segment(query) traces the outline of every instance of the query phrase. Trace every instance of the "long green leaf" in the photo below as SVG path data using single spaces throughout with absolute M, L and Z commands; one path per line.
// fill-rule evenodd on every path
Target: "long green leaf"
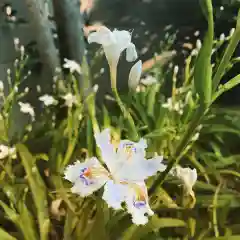
M 41 240 L 46 240 L 48 239 L 48 235 L 50 224 L 49 216 L 48 215 L 47 200 L 46 187 L 41 177 L 36 165 L 36 160 L 31 154 L 25 146 L 21 144 L 17 144 L 17 149 L 19 153 L 24 167 L 27 175 L 27 178 L 32 194 L 37 210 L 38 221 L 39 223 Z
M 238 75 L 234 77 L 234 78 L 230 80 L 219 88 L 219 90 L 214 94 L 212 102 L 213 102 L 220 96 L 224 93 L 228 91 L 233 88 L 239 84 L 240 84 L 240 74 L 238 74 Z
M 200 106 L 204 108 L 204 109 L 208 106 L 211 101 L 212 89 L 212 73 L 211 58 L 213 43 L 214 33 L 213 10 L 212 5 L 212 1 L 210 0 L 200 0 L 201 5 L 202 4 L 204 13 L 207 18 L 208 24 L 208 30 L 205 36 L 201 49 L 197 58 L 194 70 L 194 78 L 195 88 L 200 98 Z
M 157 231 L 162 228 L 167 228 L 182 227 L 186 227 L 186 223 L 182 220 L 173 218 L 159 218 L 158 216 L 154 215 L 151 219 L 148 224 L 142 227 L 141 227 L 134 225 L 133 225 L 124 233 L 123 240 L 137 240 L 141 239 L 149 233 L 155 231 Z
M 236 235 L 232 236 L 228 236 L 224 237 L 225 236 L 221 237 L 216 237 L 210 238 L 206 238 L 203 240 L 239 240 L 240 239 L 240 235 Z
M 3 240 L 18 240 L 12 236 L 4 230 L 1 228 L 0 229 L 0 239 Z
M 230 60 L 240 40 L 240 9 L 238 13 L 236 29 L 227 47 L 221 60 L 219 66 L 218 64 L 217 70 L 213 78 L 214 91 L 218 86 L 218 85 L 221 80 L 221 79 L 225 73 L 226 69 L 229 65 Z

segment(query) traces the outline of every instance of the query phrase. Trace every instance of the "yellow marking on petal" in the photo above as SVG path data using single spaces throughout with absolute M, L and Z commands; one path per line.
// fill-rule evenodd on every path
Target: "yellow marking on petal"
M 118 147 L 120 142 L 120 138 L 119 134 L 116 133 L 112 133 L 111 138 L 110 144 L 111 143 L 114 147 L 116 151 Z
M 135 185 L 134 188 L 136 195 L 136 201 L 142 201 L 146 202 L 146 194 L 143 188 L 137 185 Z
M 127 160 L 130 160 L 135 152 L 136 152 L 136 148 L 135 148 L 133 143 L 129 143 L 125 144 L 125 145 L 123 149 L 124 151 L 127 155 Z
M 93 167 L 91 168 L 87 168 L 85 172 L 82 174 L 86 177 L 90 179 L 94 178 L 95 177 L 104 176 L 102 175 L 107 176 L 109 176 L 109 173 L 103 168 L 99 168 Z

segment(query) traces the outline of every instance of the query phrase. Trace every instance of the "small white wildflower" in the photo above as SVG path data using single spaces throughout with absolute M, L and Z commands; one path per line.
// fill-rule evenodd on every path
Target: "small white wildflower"
M 67 93 L 66 95 L 62 97 L 65 101 L 65 105 L 70 108 L 75 104 L 77 103 L 77 99 L 76 96 L 75 96 L 71 93 Z
M 183 109 L 180 109 L 177 111 L 179 115 L 183 115 Z
M 19 63 L 19 59 L 15 59 L 14 64 L 15 67 L 17 67 Z
M 97 93 L 98 89 L 99 89 L 99 85 L 97 84 L 96 83 L 93 87 L 93 92 L 96 93 Z
M 100 74 L 103 74 L 105 71 L 105 69 L 103 68 L 100 69 Z
M 65 57 L 64 61 L 65 63 L 63 65 L 64 68 L 69 69 L 71 73 L 76 72 L 80 74 L 82 74 L 81 68 L 80 66 L 76 61 L 67 59 Z
M 224 7 L 222 6 L 220 6 L 220 11 L 223 11 L 224 9 Z
M 146 52 L 147 54 L 147 52 L 149 49 L 149 47 L 143 47 L 140 51 L 140 52 L 143 56 Z
M 176 65 L 174 67 L 173 73 L 174 71 L 174 75 L 177 75 L 179 71 L 179 67 L 180 66 Z
M 41 93 L 39 92 L 41 92 L 41 87 L 42 86 L 38 85 L 36 87 L 37 92 Z
M 40 97 L 39 96 L 39 100 L 43 102 L 45 106 L 47 106 L 56 105 L 58 102 L 55 98 L 50 95 L 46 94 L 44 95 Z
M 29 91 L 29 87 L 26 87 L 24 90 L 25 93 L 28 93 Z
M 25 48 L 22 44 L 20 47 L 21 58 L 23 58 L 25 52 Z
M 182 94 L 184 92 L 184 88 L 182 87 L 178 87 L 180 88 L 176 88 L 176 93 L 178 94 Z
M 191 56 L 197 56 L 199 52 L 197 49 L 193 49 L 191 53 Z
M 140 82 L 142 84 L 146 86 L 149 86 L 154 84 L 157 83 L 157 79 L 154 77 L 150 75 L 146 76 L 146 77 L 141 79 Z
M 19 38 L 14 38 L 14 45 L 17 50 L 19 47 L 20 42 Z
M 223 32 L 220 36 L 220 39 L 218 40 L 223 41 L 225 40 L 225 34 Z
M 8 156 L 13 157 L 11 158 L 16 158 L 16 150 L 13 146 L 12 148 L 4 145 L 2 143 L 0 146 L 0 159 L 3 159 L 7 157 Z
M 180 103 L 179 102 L 175 102 L 177 103 L 173 104 L 173 110 L 177 111 L 178 112 L 179 112 L 181 108 L 180 107 Z
M 173 105 L 172 98 L 168 98 L 166 103 L 163 103 L 162 106 L 164 108 L 168 108 L 166 109 L 172 110 L 173 109 Z
M 202 45 L 202 43 L 200 39 L 197 39 L 196 43 L 196 47 L 199 51 L 201 49 Z
M 20 107 L 20 111 L 23 113 L 28 114 L 32 117 L 33 121 L 35 118 L 35 113 L 33 107 L 28 103 L 18 102 L 20 103 L 18 103 Z
M 2 81 L 0 81 L 0 92 L 3 92 L 4 88 L 4 85 Z
M 56 119 L 56 115 L 53 115 L 52 117 L 52 121 L 55 121 Z
M 6 6 L 5 11 L 8 16 L 10 16 L 12 14 L 12 10 L 11 6 L 7 5 L 9 6 Z
M 55 71 L 57 74 L 61 73 L 61 68 L 60 67 L 56 67 Z M 55 77 L 57 77 L 56 75 Z
M 194 36 L 197 37 L 200 35 L 200 31 L 198 30 L 194 32 Z
M 148 30 L 144 32 L 144 35 L 149 35 L 149 31 Z
M 16 22 L 16 16 L 10 16 L 10 20 L 13 22 Z

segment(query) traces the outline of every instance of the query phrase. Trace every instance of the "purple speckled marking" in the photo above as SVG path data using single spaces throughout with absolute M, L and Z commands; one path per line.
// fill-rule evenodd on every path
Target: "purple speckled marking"
M 88 186 L 94 183 L 92 182 L 94 181 L 92 181 L 86 177 L 84 176 L 85 172 L 89 169 L 87 168 L 83 168 L 81 171 L 81 173 L 79 177 L 82 181 L 84 185 Z
M 146 204 L 146 202 L 144 201 L 134 201 L 133 203 L 134 207 L 138 208 L 139 209 L 145 206 Z

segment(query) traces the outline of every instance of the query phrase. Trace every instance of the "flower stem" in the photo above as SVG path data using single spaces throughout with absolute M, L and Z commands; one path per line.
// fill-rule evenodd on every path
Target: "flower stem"
M 115 98 L 123 114 L 124 118 L 125 118 L 129 121 L 128 122 L 131 132 L 131 136 L 133 139 L 134 140 L 138 140 L 139 138 L 137 130 L 133 119 L 129 112 L 122 101 L 118 93 L 116 84 L 117 72 L 117 68 L 116 67 L 112 67 L 110 66 L 111 84 L 112 90 Z

